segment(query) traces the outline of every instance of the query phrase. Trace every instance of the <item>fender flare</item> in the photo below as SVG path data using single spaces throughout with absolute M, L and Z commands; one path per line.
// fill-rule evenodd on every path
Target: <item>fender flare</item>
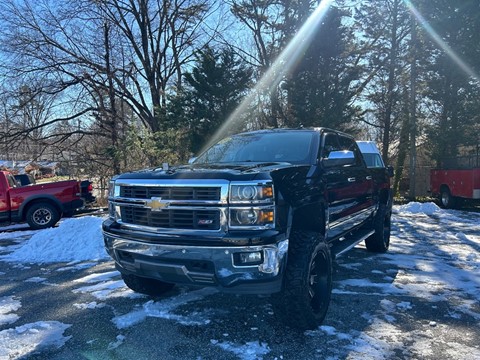
M 291 230 L 294 226 L 299 229 L 318 232 L 325 236 L 327 229 L 327 208 L 326 203 L 320 201 L 312 203 L 296 208 L 290 206 L 289 213 L 289 222 L 288 233 L 289 235 Z
M 18 211 L 18 215 L 20 219 L 24 219 L 26 211 L 31 204 L 34 203 L 46 202 L 52 204 L 59 210 L 60 214 L 64 213 L 63 212 L 63 208 L 62 204 L 55 196 L 46 194 L 48 195 L 42 194 L 44 195 L 34 195 L 30 197 L 29 197 L 23 201 Z

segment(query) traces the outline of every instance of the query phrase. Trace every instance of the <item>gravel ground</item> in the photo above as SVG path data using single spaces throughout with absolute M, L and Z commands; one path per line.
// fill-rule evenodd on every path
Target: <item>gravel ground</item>
M 480 214 L 457 211 L 410 212 L 396 206 L 393 222 L 391 250 L 386 254 L 371 254 L 361 244 L 334 263 L 334 289 L 328 314 L 322 326 L 313 331 L 299 332 L 278 323 L 267 297 L 226 295 L 211 289 L 195 289 L 178 287 L 160 298 L 150 298 L 133 293 L 125 287 L 111 261 L 43 264 L 27 264 L 0 262 L 0 359 L 228 359 L 480 359 L 480 251 Z M 27 241 L 30 236 L 18 237 L 12 232 L 0 239 L 0 253 L 7 254 Z

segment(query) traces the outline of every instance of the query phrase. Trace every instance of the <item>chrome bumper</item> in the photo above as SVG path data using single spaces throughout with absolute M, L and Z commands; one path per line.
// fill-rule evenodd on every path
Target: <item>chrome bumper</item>
M 118 235 L 104 232 L 104 238 L 107 251 L 114 260 L 120 272 L 159 280 L 174 283 L 207 286 L 217 286 L 221 291 L 237 293 L 266 294 L 277 292 L 281 290 L 283 273 L 285 266 L 288 248 L 288 239 L 273 244 L 257 246 L 225 246 L 217 247 L 156 244 L 131 240 Z M 259 252 L 262 259 L 254 264 L 239 264 L 240 254 Z

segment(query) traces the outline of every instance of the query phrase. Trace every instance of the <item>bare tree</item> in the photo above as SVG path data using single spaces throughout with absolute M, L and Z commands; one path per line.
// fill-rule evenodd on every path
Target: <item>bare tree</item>
M 237 48 L 237 53 L 243 58 L 248 60 L 257 69 L 256 74 L 260 79 L 270 67 L 280 52 L 281 48 L 281 30 L 282 12 L 284 8 L 280 0 L 233 0 L 230 4 L 232 13 L 246 28 L 250 34 L 254 45 L 254 51 L 247 53 L 243 48 Z M 277 86 L 269 89 L 269 93 L 266 97 L 258 96 L 260 113 L 263 114 L 264 120 L 260 126 L 278 127 L 282 123 L 281 119 L 283 118 L 280 96 L 280 90 Z M 268 99 L 269 104 L 266 107 L 261 104 L 262 100 Z
M 363 95 L 370 105 L 374 120 L 367 123 L 376 129 L 378 139 L 382 144 L 382 155 L 385 161 L 389 161 L 389 150 L 393 139 L 398 140 L 400 133 L 402 113 L 406 107 L 402 103 L 403 96 L 402 92 L 406 87 L 408 67 L 408 37 L 410 33 L 410 25 L 408 12 L 402 0 L 387 0 L 382 2 L 372 1 L 362 3 L 355 15 L 356 20 L 362 35 L 362 41 L 366 50 L 364 59 L 367 63 L 368 72 L 371 78 L 364 90 Z
M 211 5 L 208 0 L 177 0 L 165 1 L 139 0 L 74 0 L 66 3 L 48 0 L 37 3 L 26 0 L 5 0 L 0 5 L 0 19 L 3 25 L 0 31 L 0 39 L 4 45 L 1 50 L 4 61 L 0 66 L 3 85 L 15 90 L 14 84 L 28 84 L 34 81 L 40 85 L 35 88 L 35 95 L 47 94 L 56 97 L 48 116 L 40 123 L 30 125 L 12 132 L 12 127 L 2 127 L 2 136 L 12 138 L 27 137 L 43 128 L 50 130 L 41 132 L 46 144 L 70 144 L 85 136 L 99 136 L 108 138 L 115 153 L 120 147 L 125 112 L 128 107 L 132 119 L 137 118 L 148 131 L 156 132 L 169 126 L 163 122 L 168 93 L 182 86 L 183 69 L 192 58 L 194 49 L 208 40 L 203 24 Z M 114 156 L 113 168 L 119 172 L 120 160 Z

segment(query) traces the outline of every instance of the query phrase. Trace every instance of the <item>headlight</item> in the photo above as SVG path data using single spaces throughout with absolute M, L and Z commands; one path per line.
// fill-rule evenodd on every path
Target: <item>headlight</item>
M 108 193 L 108 197 L 111 198 L 112 198 L 119 195 L 120 194 L 116 193 L 115 181 L 113 180 L 109 182 Z
M 234 208 L 230 210 L 230 227 L 235 228 L 252 228 L 265 229 L 274 227 L 274 212 L 273 208 L 268 208 L 264 209 L 258 208 Z
M 269 183 L 262 184 L 232 184 L 230 188 L 230 202 L 233 203 L 247 203 L 245 202 L 254 203 L 273 202 L 274 197 L 273 184 Z

